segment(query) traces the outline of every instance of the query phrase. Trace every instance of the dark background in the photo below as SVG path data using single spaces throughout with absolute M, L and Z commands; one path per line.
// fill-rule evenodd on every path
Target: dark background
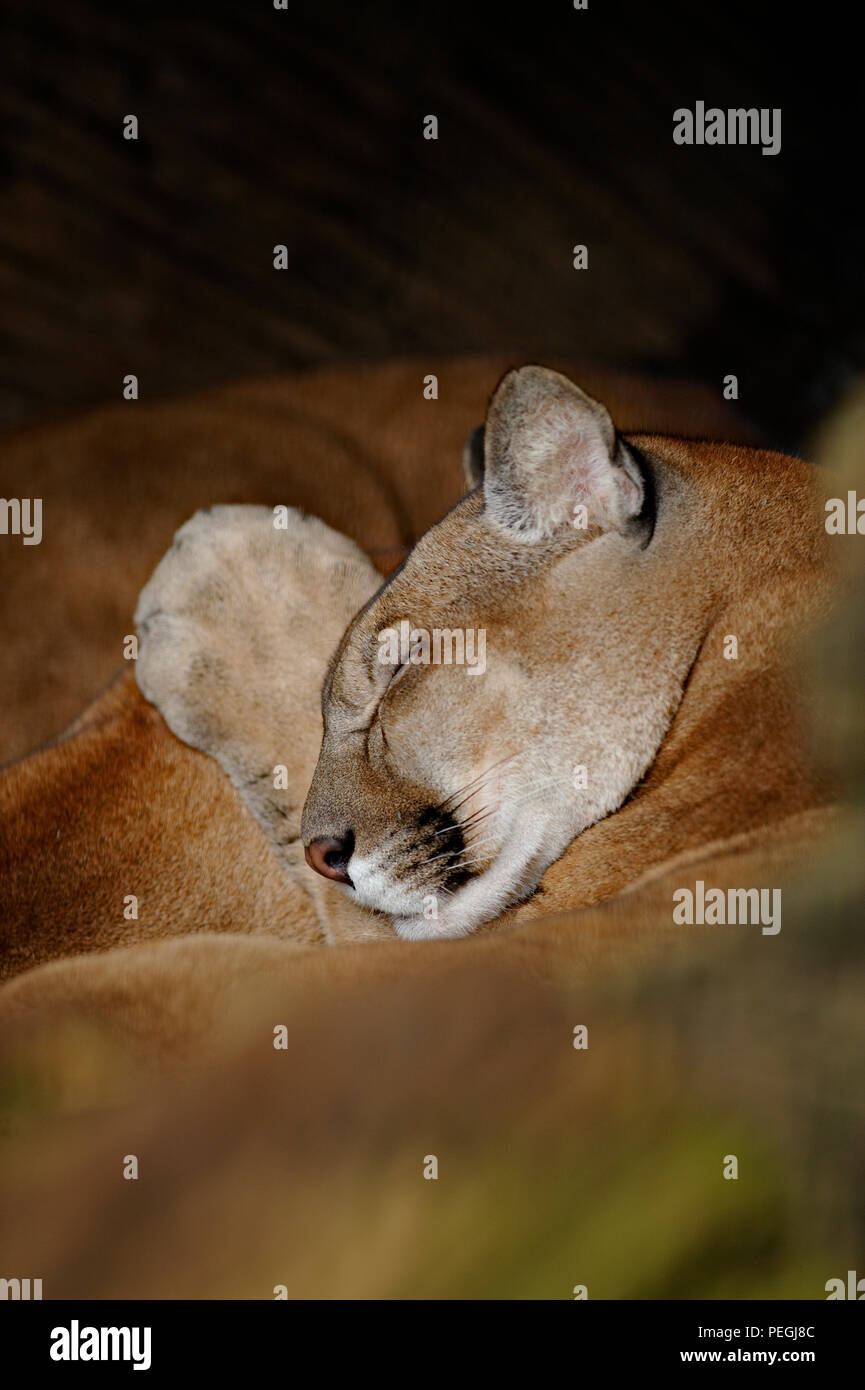
M 137 373 L 143 400 L 245 376 L 338 361 L 505 349 L 517 359 L 565 357 L 691 375 L 718 386 L 728 371 L 739 376 L 741 408 L 778 444 L 794 447 L 865 359 L 859 36 L 855 10 L 833 6 L 591 2 L 583 13 L 564 0 L 521 5 L 328 3 L 181 3 L 163 14 L 152 4 L 91 0 L 6 0 L 0 182 L 0 429 L 119 397 L 124 373 Z M 717 106 L 783 107 L 782 152 L 772 159 L 756 148 L 676 147 L 672 140 L 672 110 L 700 99 Z M 274 272 L 271 248 L 280 241 L 289 247 L 290 270 Z M 572 270 L 571 246 L 589 245 L 589 272 Z M 139 116 L 139 142 L 122 139 L 122 117 Z M 422 139 L 422 117 L 439 116 L 440 140 Z

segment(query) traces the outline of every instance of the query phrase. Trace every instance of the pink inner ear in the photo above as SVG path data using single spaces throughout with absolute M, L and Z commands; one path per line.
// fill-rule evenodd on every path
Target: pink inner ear
M 491 515 L 525 538 L 551 536 L 563 525 L 573 526 L 576 508 L 586 513 L 581 522 L 604 530 L 621 528 L 640 506 L 640 489 L 615 462 L 617 443 L 614 426 L 606 410 L 567 380 L 544 368 L 526 367 L 505 377 L 492 401 L 486 424 L 487 470 L 484 495 Z
M 614 525 L 619 521 L 621 502 L 613 467 L 601 440 L 595 439 L 588 443 L 584 443 L 577 453 L 570 448 L 567 467 L 568 489 L 572 504 L 584 504 L 591 520 L 602 525 Z
M 590 519 L 601 526 L 617 527 L 629 516 L 636 514 L 641 504 L 641 491 L 625 469 L 611 459 L 602 438 L 598 434 L 586 440 L 586 429 L 578 429 L 569 441 L 566 471 L 570 504 L 585 506 Z
M 630 515 L 634 515 L 639 511 L 642 501 L 641 492 L 637 485 L 624 468 L 616 466 L 615 473 L 618 486 L 624 501 L 626 512 Z

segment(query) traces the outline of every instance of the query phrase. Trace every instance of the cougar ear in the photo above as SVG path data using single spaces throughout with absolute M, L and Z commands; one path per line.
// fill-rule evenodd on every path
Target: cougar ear
M 628 531 L 643 507 L 646 488 L 641 468 L 617 434 L 607 410 L 563 376 L 547 368 L 533 365 L 510 371 L 499 384 L 489 405 L 484 435 L 484 492 L 486 512 L 496 523 L 528 542 L 547 539 L 567 528 Z
M 468 436 L 463 448 L 462 460 L 465 477 L 470 491 L 476 488 L 483 482 L 484 470 L 484 437 L 485 429 L 484 425 L 479 425 Z

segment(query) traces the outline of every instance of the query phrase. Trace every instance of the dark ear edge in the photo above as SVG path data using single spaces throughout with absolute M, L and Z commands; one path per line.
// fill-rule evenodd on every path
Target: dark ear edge
M 641 480 L 643 493 L 643 501 L 640 511 L 633 520 L 636 528 L 641 535 L 640 549 L 646 549 L 653 538 L 657 515 L 657 493 L 655 472 L 650 459 L 643 451 L 622 437 L 617 436 L 631 463 Z
M 472 431 L 467 438 L 463 448 L 462 460 L 464 472 L 469 488 L 473 490 L 482 484 L 484 476 L 484 446 L 485 428 L 482 423 Z

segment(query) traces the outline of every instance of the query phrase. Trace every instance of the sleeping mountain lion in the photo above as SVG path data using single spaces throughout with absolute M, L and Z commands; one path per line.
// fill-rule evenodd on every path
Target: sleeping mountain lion
M 464 456 L 470 492 L 422 536 L 401 566 L 383 583 L 359 548 L 318 521 L 286 508 L 219 507 L 186 523 L 140 597 L 138 682 L 178 737 L 216 759 L 227 772 L 290 875 L 305 875 L 300 852 L 331 889 L 319 903 L 328 940 L 391 934 L 410 940 L 461 937 L 507 914 L 512 925 L 553 909 L 583 907 L 620 892 L 666 860 L 739 837 L 745 841 L 810 838 L 829 793 L 808 766 L 790 648 L 827 603 L 828 581 L 814 469 L 781 455 L 616 432 L 607 410 L 556 371 L 530 365 L 506 374 Z M 296 672 L 322 685 L 323 739 L 308 794 L 285 751 L 298 723 Z M 339 597 L 355 614 L 331 657 L 317 630 Z

